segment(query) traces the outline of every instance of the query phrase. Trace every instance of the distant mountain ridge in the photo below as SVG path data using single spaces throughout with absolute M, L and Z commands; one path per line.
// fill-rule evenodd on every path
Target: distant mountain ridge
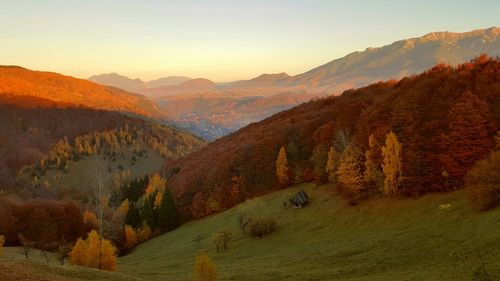
M 154 88 L 158 87 L 178 85 L 192 79 L 184 76 L 172 76 L 164 77 L 146 82 L 139 79 L 132 79 L 117 73 L 109 73 L 107 74 L 103 74 L 91 76 L 88 80 L 99 84 L 116 87 L 131 92 L 138 93 L 143 90 L 150 88 Z
M 196 134 L 212 139 L 219 137 L 253 122 L 259 121 L 279 111 L 293 107 L 314 97 L 329 95 L 338 95 L 347 89 L 363 87 L 372 83 L 410 76 L 426 70 L 439 63 L 454 65 L 467 62 L 483 53 L 493 57 L 500 56 L 500 28 L 493 27 L 486 29 L 480 29 L 462 33 L 448 32 L 432 32 L 420 37 L 400 40 L 384 46 L 357 51 L 300 74 L 291 76 L 285 73 L 271 74 L 263 74 L 252 79 L 221 84 L 207 83 L 197 83 L 198 87 L 187 87 L 182 85 L 157 87 L 140 91 L 140 93 L 156 100 L 159 104 L 160 110 L 182 126 L 187 127 Z M 242 97 L 260 97 L 255 102 L 241 101 Z M 266 103 L 273 103 L 271 110 Z M 245 112 L 240 111 L 244 103 Z M 182 105 L 177 97 L 182 97 Z M 172 116 L 173 111 L 178 115 Z M 218 106 L 206 106 L 215 104 Z M 216 131 L 211 127 L 217 127 Z
M 466 62 L 483 53 L 493 57 L 500 56 L 500 28 L 493 27 L 486 29 L 480 29 L 464 33 L 444 32 L 433 32 L 421 37 L 397 41 L 389 45 L 376 48 L 368 48 L 364 51 L 351 53 L 344 57 L 335 60 L 301 74 L 292 77 L 282 82 L 282 87 L 297 88 L 314 92 L 327 92 L 337 94 L 346 89 L 359 87 L 382 80 L 396 79 L 421 72 L 439 63 L 454 65 Z

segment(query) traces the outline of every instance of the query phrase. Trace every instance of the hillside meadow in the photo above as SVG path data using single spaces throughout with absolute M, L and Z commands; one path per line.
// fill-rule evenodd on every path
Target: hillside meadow
M 485 263 L 485 268 L 493 281 L 500 277 L 500 253 L 497 248 L 500 238 L 499 208 L 483 213 L 473 212 L 466 204 L 463 190 L 445 194 L 432 194 L 416 199 L 375 198 L 356 206 L 349 205 L 335 193 L 332 185 L 303 184 L 257 198 L 218 214 L 184 224 L 177 229 L 138 246 L 129 255 L 119 258 L 117 273 L 109 273 L 71 265 L 59 266 L 55 260 L 48 266 L 42 259 L 25 261 L 20 248 L 10 248 L 2 259 L 0 268 L 10 265 L 28 269 L 34 274 L 79 280 L 89 279 L 108 280 L 193 280 L 194 258 L 201 251 L 206 251 L 214 261 L 221 280 L 266 280 L 473 280 L 473 274 L 481 266 L 479 253 Z M 241 210 L 257 208 L 259 215 L 273 216 L 279 226 L 275 232 L 262 238 L 256 238 L 240 233 L 236 216 Z M 302 188 L 309 194 L 310 204 L 303 209 L 284 208 L 282 203 Z M 217 253 L 213 241 L 213 235 L 222 230 L 231 231 L 232 237 L 228 249 Z

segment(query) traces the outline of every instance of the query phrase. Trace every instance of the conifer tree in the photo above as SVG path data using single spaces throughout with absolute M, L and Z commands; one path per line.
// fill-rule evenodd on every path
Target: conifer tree
M 384 193 L 387 195 L 396 195 L 401 187 L 403 178 L 402 177 L 402 148 L 399 142 L 397 137 L 394 132 L 390 131 L 386 136 L 385 146 L 382 147 L 382 154 L 384 158 L 383 163 L 383 171 L 385 176 L 384 185 Z
M 172 193 L 167 189 L 166 189 L 163 195 L 157 211 L 158 226 L 163 229 L 167 231 L 173 229 L 179 225 L 179 217 Z
M 154 206 L 154 203 L 156 198 L 157 192 L 153 192 L 152 194 L 146 195 L 143 205 L 141 209 L 141 220 L 147 223 L 151 228 L 155 229 L 156 225 L 156 214 Z
M 135 204 L 130 204 L 129 207 L 125 220 L 125 224 L 129 225 L 135 228 L 137 228 L 141 226 L 141 220 L 140 213 Z

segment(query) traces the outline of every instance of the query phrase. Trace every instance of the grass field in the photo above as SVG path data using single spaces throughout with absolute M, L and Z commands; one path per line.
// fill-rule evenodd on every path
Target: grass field
M 236 217 L 238 207 L 201 220 L 190 222 L 171 232 L 138 246 L 130 255 L 120 258 L 117 274 L 104 274 L 88 269 L 79 270 L 71 266 L 51 270 L 60 276 L 78 276 L 96 280 L 126 280 L 125 276 L 142 280 L 193 280 L 194 258 L 199 251 L 208 251 L 215 263 L 221 280 L 413 280 L 473 280 L 471 273 L 480 266 L 476 246 L 484 259 L 486 268 L 492 280 L 500 280 L 500 208 L 479 214 L 469 210 L 464 201 L 463 191 L 445 194 L 431 194 L 418 199 L 374 199 L 357 206 L 348 206 L 332 190 L 332 186 L 316 186 L 307 184 L 260 197 L 258 201 L 243 203 L 259 207 L 260 212 L 272 215 L 278 222 L 278 230 L 265 238 L 254 238 L 243 235 L 239 231 Z M 302 186 L 311 197 L 311 205 L 302 209 L 282 209 L 282 202 Z M 234 233 L 228 250 L 217 253 L 212 243 L 213 234 L 222 230 L 229 230 Z M 448 208 L 440 209 L 439 204 L 451 204 Z

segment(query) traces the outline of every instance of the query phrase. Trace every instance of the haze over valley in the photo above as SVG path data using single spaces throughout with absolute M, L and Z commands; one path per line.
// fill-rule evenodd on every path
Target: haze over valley
M 128 78 L 115 73 L 92 76 L 88 80 L 105 85 L 112 86 L 143 95 L 156 102 L 163 115 L 174 124 L 210 141 L 225 135 L 254 122 L 259 121 L 276 113 L 293 107 L 314 98 L 331 95 L 338 95 L 347 89 L 358 88 L 376 82 L 397 79 L 419 73 L 439 63 L 454 65 L 466 62 L 483 53 L 495 57 L 500 55 L 500 28 L 493 27 L 461 33 L 445 32 L 432 32 L 421 37 L 405 39 L 380 47 L 369 47 L 362 51 L 357 51 L 300 74 L 292 76 L 285 73 L 263 74 L 253 79 L 222 83 L 217 83 L 205 78 L 190 79 L 186 77 L 176 76 L 167 77 L 147 82 L 137 79 Z

